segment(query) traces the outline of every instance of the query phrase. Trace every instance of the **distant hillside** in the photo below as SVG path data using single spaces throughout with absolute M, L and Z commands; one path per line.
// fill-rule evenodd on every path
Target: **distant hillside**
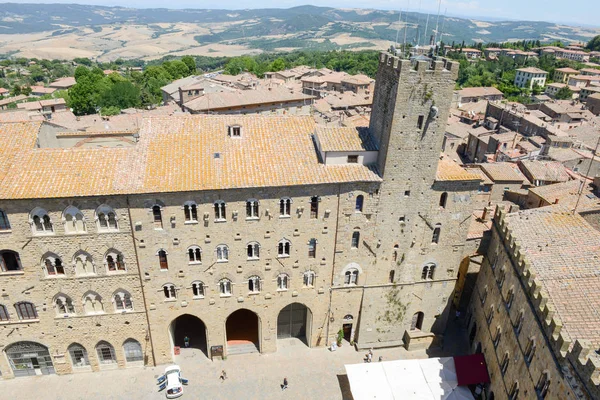
M 189 9 L 185 10 L 155 9 L 137 9 L 81 5 L 45 4 L 21 4 L 5 3 L 0 5 L 0 52 L 51 58 L 60 54 L 64 57 L 85 56 L 105 59 L 143 57 L 149 58 L 191 51 L 191 54 L 238 55 L 242 53 L 302 48 L 333 49 L 383 48 L 398 36 L 414 44 L 427 44 L 436 27 L 436 15 L 431 15 L 427 24 L 427 14 L 411 13 L 402 16 L 402 23 L 398 23 L 398 13 L 390 11 L 303 6 L 286 9 L 226 10 Z M 518 40 L 541 40 L 587 41 L 599 33 L 600 29 L 575 27 L 543 22 L 513 21 L 490 22 L 449 17 L 440 19 L 439 28 L 445 42 L 498 42 Z M 15 35 L 23 37 L 24 42 L 15 39 Z

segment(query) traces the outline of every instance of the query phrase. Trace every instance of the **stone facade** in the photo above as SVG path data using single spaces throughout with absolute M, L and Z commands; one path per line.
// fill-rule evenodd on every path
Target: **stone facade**
M 3 303 L 12 315 L 8 321 L 0 321 L 0 346 L 7 352 L 11 344 L 28 340 L 47 346 L 57 373 L 80 371 L 66 349 L 73 342 L 86 347 L 91 370 L 142 364 L 138 359 L 127 363 L 123 346 L 126 340 L 139 342 L 146 364 L 169 363 L 186 335 L 209 356 L 232 354 L 237 342 L 251 342 L 262 353 L 277 352 L 277 337 L 302 336 L 308 346 L 325 346 L 337 340 L 338 333 L 362 347 L 402 345 L 407 331 L 420 337 L 440 336 L 445 326 L 464 249 L 475 193 L 481 179 L 457 166 L 455 173 L 438 166 L 458 64 L 444 61 L 413 64 L 382 53 L 370 129 L 379 151 L 375 169 L 382 180 L 253 188 L 114 195 L 103 198 L 43 199 L 0 201 L 0 207 L 8 216 L 12 229 L 0 231 L 0 250 L 17 251 L 23 269 L 4 272 Z M 34 303 L 39 318 L 27 320 L 16 318 L 13 305 L 22 300 Z M 43 258 L 50 253 L 61 258 L 65 276 L 46 276 Z M 53 225 L 53 232 L 35 232 L 34 216 L 45 214 L 35 207 L 44 207 Z M 102 362 L 94 347 L 102 340 L 113 345 L 115 362 Z M 56 295 L 71 297 L 74 309 L 66 314 L 53 311 Z M 119 229 L 101 227 L 97 217 L 108 210 L 113 210 Z M 85 270 L 73 257 L 85 253 L 93 260 L 94 273 Z M 84 221 L 72 222 L 65 212 L 71 204 L 79 210 Z M 2 376 L 12 377 L 14 372 L 6 355 L 0 361 Z M 132 305 L 118 308 L 114 295 L 127 292 Z M 109 256 L 126 266 L 109 272 Z M 62 226 L 74 223 L 86 232 L 65 232 Z M 103 312 L 93 307 L 102 298 Z M 91 303 L 85 297 L 93 291 Z

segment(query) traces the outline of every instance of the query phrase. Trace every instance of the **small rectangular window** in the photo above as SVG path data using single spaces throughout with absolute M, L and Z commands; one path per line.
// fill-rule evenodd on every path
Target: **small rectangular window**
M 358 155 L 348 155 L 347 158 L 347 163 L 358 163 Z
M 404 192 L 404 196 L 407 197 L 411 196 L 410 195 L 410 190 L 408 190 Z
M 424 116 L 422 115 L 421 114 L 418 118 L 418 120 L 417 125 L 418 129 L 422 129 L 423 128 Z
M 241 135 L 241 128 L 239 127 L 232 127 L 232 136 L 235 137 L 240 137 Z

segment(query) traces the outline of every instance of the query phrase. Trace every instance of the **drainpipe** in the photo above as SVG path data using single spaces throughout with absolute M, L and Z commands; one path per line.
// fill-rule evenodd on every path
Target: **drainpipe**
M 131 234 L 133 241 L 133 245 L 138 271 L 138 277 L 140 282 L 140 286 L 142 290 L 142 294 L 144 305 L 144 312 L 146 317 L 147 323 L 147 329 L 148 337 L 150 342 L 153 361 L 153 366 L 156 366 L 156 361 L 153 341 L 150 327 L 150 323 L 148 314 L 146 298 L 142 277 L 142 273 L 140 265 L 135 236 L 134 231 L 135 231 L 134 226 L 132 222 L 130 202 L 129 201 L 129 196 L 126 196 L 127 210 L 130 224 Z

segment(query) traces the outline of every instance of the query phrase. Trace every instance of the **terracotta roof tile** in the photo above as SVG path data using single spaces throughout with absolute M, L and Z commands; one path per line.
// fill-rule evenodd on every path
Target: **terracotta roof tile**
M 436 177 L 436 181 L 452 181 L 481 180 L 480 176 L 476 173 L 464 168 L 454 161 L 450 159 L 446 158 L 442 158 L 439 162 Z
M 326 152 L 333 151 L 375 151 L 378 149 L 371 137 L 367 129 L 357 129 L 353 127 L 318 127 L 316 134 L 322 150 Z

